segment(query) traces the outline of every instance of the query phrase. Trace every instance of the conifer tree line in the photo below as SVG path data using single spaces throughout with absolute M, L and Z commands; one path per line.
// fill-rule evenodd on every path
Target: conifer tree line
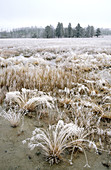
M 87 37 L 87 38 L 96 36 L 99 37 L 101 35 L 111 35 L 111 29 L 101 29 L 99 28 L 95 29 L 94 26 L 92 26 L 88 25 L 88 26 L 84 28 L 78 23 L 76 27 L 73 28 L 70 22 L 66 28 L 65 26 L 64 28 L 63 23 L 59 22 L 58 23 L 55 29 L 52 25 L 48 25 L 44 28 L 33 27 L 29 27 L 14 29 L 11 31 L 0 31 L 0 38 L 74 38 L 72 37 L 78 38 L 82 38 Z

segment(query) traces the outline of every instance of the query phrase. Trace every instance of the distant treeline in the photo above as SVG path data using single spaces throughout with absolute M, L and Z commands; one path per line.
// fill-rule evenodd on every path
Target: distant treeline
M 63 23 L 58 22 L 57 27 L 55 28 L 51 25 L 47 25 L 45 28 L 31 27 L 20 28 L 14 29 L 11 31 L 0 31 L 0 38 L 66 38 L 77 37 L 75 38 L 84 37 L 90 37 L 97 36 L 97 37 L 101 35 L 111 35 L 111 29 L 103 29 L 98 28 L 96 29 L 92 26 L 88 25 L 88 26 L 84 28 L 78 23 L 76 27 L 74 28 L 73 29 L 70 22 L 67 27 L 63 27 Z

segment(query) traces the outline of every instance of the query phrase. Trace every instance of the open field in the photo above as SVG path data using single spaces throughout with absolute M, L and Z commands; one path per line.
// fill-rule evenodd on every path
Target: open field
M 90 165 L 92 169 L 107 169 L 107 167 L 111 167 L 111 36 L 105 36 L 107 37 L 95 38 L 91 38 L 49 39 L 0 39 L 0 122 L 0 127 L 1 131 L 0 138 L 0 144 L 1 148 L 0 155 L 0 169 L 21 169 L 19 170 L 32 169 L 43 170 L 45 165 L 46 170 L 51 169 L 57 170 L 62 169 L 70 170 L 75 169 L 87 169 Z M 47 158 L 47 162 L 43 161 Z

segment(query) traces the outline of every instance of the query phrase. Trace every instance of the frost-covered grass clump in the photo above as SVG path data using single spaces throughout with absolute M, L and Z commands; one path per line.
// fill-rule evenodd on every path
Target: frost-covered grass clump
M 0 116 L 4 118 L 9 121 L 12 127 L 14 128 L 18 126 L 19 126 L 20 123 L 23 119 L 24 115 L 21 114 L 21 112 L 16 110 L 16 108 L 14 109 L 11 108 L 7 111 L 4 110 L 4 111 L 0 113 Z
M 43 129 L 37 128 L 32 132 L 32 137 L 27 139 L 23 141 L 23 144 L 27 142 L 28 140 L 28 146 L 32 151 L 35 147 L 40 148 L 41 148 L 44 155 L 46 156 L 47 160 L 51 165 L 55 163 L 58 164 L 61 159 L 62 161 L 62 155 L 65 151 L 65 149 L 70 148 L 72 148 L 72 152 L 74 152 L 74 150 L 78 148 L 79 149 L 85 153 L 86 161 L 86 165 L 88 165 L 87 158 L 84 148 L 85 147 L 91 147 L 95 149 L 97 152 L 97 148 L 95 144 L 95 143 L 87 139 L 85 139 L 86 135 L 84 135 L 84 128 L 80 128 L 76 125 L 73 123 L 65 123 L 61 120 L 59 120 L 57 124 L 57 125 L 48 126 L 50 127 L 47 130 Z M 71 158 L 70 162 L 72 162 L 72 156 L 71 154 Z
M 40 105 L 44 106 L 44 108 L 47 107 L 45 108 L 50 108 L 50 109 L 54 108 L 54 100 L 51 96 L 45 95 L 43 94 L 45 93 L 35 90 L 31 90 L 22 88 L 22 92 L 20 93 L 19 91 L 15 91 L 9 92 L 6 94 L 6 100 L 7 102 L 11 102 L 19 105 L 20 108 L 24 110 L 34 111 L 35 108 Z

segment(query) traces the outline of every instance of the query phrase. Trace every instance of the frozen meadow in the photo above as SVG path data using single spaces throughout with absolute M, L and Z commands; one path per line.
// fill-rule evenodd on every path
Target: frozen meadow
M 111 36 L 105 36 L 107 37 L 93 38 L 41 39 L 0 39 L 0 104 L 0 126 L 3 132 L 0 137 L 2 149 L 1 159 L 2 163 L 5 159 L 10 162 L 9 154 L 15 154 L 15 161 L 13 164 L 1 165 L 1 169 L 10 167 L 14 169 L 17 165 L 19 169 L 38 169 L 42 169 L 45 165 L 48 170 L 48 163 L 44 163 L 44 157 L 52 165 L 61 162 L 58 166 L 53 165 L 56 170 L 57 167 L 61 169 L 66 167 L 71 169 L 84 167 L 94 166 L 88 159 L 89 152 L 94 153 L 94 152 L 99 153 L 105 152 L 97 160 L 102 162 L 98 166 L 95 160 L 95 167 L 100 169 L 105 168 L 105 165 L 111 167 Z M 81 162 L 81 165 L 76 162 L 80 159 L 76 157 L 82 152 L 85 157 L 84 162 Z M 108 158 L 105 163 L 101 160 L 107 155 Z M 20 165 L 16 162 L 22 158 L 21 164 Z M 7 150 L 7 154 L 3 153 Z M 24 166 L 27 162 L 27 167 Z M 13 142 L 16 144 L 12 146 Z M 33 154 L 35 150 L 36 155 Z M 93 158 L 90 159 L 94 162 Z M 30 158 L 32 161 L 30 164 Z M 19 151 L 20 148 L 21 154 Z

